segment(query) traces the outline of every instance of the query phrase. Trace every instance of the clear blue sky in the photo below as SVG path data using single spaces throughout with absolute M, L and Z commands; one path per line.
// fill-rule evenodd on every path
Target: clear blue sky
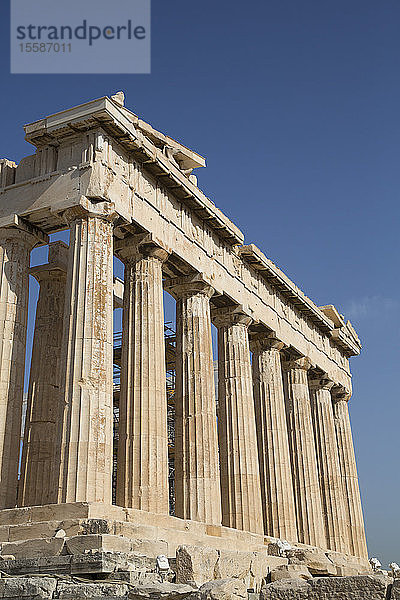
M 8 12 L 1 3 L 0 69 L 2 92 L 0 98 L 0 156 L 18 160 L 32 150 L 24 141 L 22 126 L 45 115 L 123 89 L 127 95 L 127 106 L 153 125 L 207 157 L 208 167 L 198 172 L 200 186 L 246 234 L 247 243 L 255 242 L 319 305 L 333 303 L 352 320 L 364 344 L 362 356 L 352 359 L 354 387 L 351 409 L 370 551 L 385 563 L 394 559 L 400 563 L 399 404 L 399 209 L 400 3 L 396 0 L 255 0 L 244 3 L 222 0 L 188 4 L 182 0 L 153 0 L 152 51 L 152 75 L 140 76 L 9 76 Z

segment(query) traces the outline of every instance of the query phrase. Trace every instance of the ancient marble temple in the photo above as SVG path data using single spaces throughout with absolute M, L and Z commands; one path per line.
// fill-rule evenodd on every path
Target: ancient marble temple
M 124 107 L 122 93 L 112 98 L 104 97 L 42 119 L 25 127 L 26 139 L 36 150 L 17 164 L 5 159 L 0 162 L 0 253 L 1 267 L 0 306 L 0 553 L 28 555 L 33 544 L 47 543 L 48 556 L 60 554 L 61 542 L 76 550 L 84 538 L 85 549 L 125 550 L 139 544 L 145 553 L 164 553 L 171 556 L 180 543 L 254 551 L 279 538 L 291 544 L 364 559 L 368 556 L 348 407 L 352 391 L 349 358 L 360 353 L 360 344 L 354 329 L 332 305 L 317 307 L 257 246 L 244 243 L 244 234 L 199 190 L 193 170 L 206 166 L 203 157 L 155 129 Z M 169 516 L 167 411 L 163 297 L 164 290 L 176 299 L 175 487 L 175 516 Z M 112 500 L 113 445 L 113 255 L 125 263 L 119 433 L 115 504 Z M 41 284 L 37 306 L 22 458 L 20 446 L 27 326 L 29 274 Z M 34 247 L 49 244 L 48 263 L 30 269 L 30 252 Z M 212 324 L 218 329 L 218 403 L 214 386 Z M 70 244 L 49 241 L 49 234 L 65 229 L 70 230 Z M 96 521 L 97 532 L 87 526 Z

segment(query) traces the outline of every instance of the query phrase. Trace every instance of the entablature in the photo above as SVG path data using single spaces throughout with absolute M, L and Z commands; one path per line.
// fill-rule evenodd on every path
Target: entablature
M 302 313 L 318 326 L 319 329 L 330 336 L 343 350 L 347 356 L 359 355 L 361 348 L 361 343 L 354 329 L 349 321 L 345 322 L 343 318 L 332 304 L 322 307 L 317 307 L 312 300 L 305 295 L 271 260 L 267 258 L 257 246 L 250 244 L 251 245 L 240 246 L 238 250 L 241 257 L 246 261 L 277 289 Z

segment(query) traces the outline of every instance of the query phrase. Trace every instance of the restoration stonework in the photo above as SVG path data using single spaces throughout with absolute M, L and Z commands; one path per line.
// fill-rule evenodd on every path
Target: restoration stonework
M 358 355 L 362 346 L 351 324 L 331 305 L 317 307 L 257 246 L 244 244 L 244 234 L 199 190 L 193 170 L 205 166 L 205 159 L 145 122 L 127 109 L 119 96 L 101 98 L 47 117 L 25 126 L 26 139 L 36 150 L 17 164 L 3 158 L 0 163 L 0 555 L 23 559 L 45 556 L 56 562 L 88 551 L 138 553 L 152 559 L 162 553 L 173 559 L 181 546 L 195 548 L 218 562 L 213 572 L 223 579 L 222 552 L 251 553 L 269 570 L 291 559 L 279 550 L 279 539 L 288 541 L 293 552 L 311 553 L 331 561 L 325 574 L 359 574 L 370 571 L 348 407 L 352 391 L 349 357 Z M 169 515 L 167 406 L 163 300 L 165 290 L 176 299 L 175 516 Z M 116 466 L 116 504 L 112 504 L 113 449 L 113 255 L 125 263 L 118 456 Z M 30 273 L 40 283 L 21 464 L 19 469 L 29 284 Z M 49 234 L 69 229 L 70 243 L 50 242 L 48 264 L 29 269 L 32 248 L 49 244 Z M 214 382 L 212 324 L 218 329 L 218 394 Z

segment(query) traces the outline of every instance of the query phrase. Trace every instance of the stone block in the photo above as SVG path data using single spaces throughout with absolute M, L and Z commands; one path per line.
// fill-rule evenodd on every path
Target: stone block
M 265 564 L 267 564 L 270 570 L 278 566 L 285 565 L 287 565 L 289 561 L 288 560 L 287 558 L 271 556 L 266 554 L 264 558 Z M 262 553 L 258 552 L 255 554 L 259 555 Z
M 398 578 L 396 578 L 393 582 L 391 592 L 390 600 L 400 600 L 400 579 Z
M 0 526 L 6 525 L 10 525 L 25 524 L 31 520 L 31 508 L 19 508 L 17 509 L 10 509 L 0 510 Z
M 330 577 L 323 577 L 312 579 L 309 583 L 311 587 L 310 599 L 314 600 L 385 600 L 389 581 L 387 577 L 379 575 L 367 575 L 363 576 L 341 577 L 332 578 Z
M 311 579 L 307 581 L 300 579 L 284 579 L 270 583 L 264 586 L 259 600 L 385 600 L 387 596 L 387 592 L 389 579 L 380 575 L 367 575 L 365 576 L 341 577 L 319 577 Z
M 80 521 L 80 525 L 82 532 L 86 535 L 113 534 L 114 534 L 115 527 L 113 521 L 106 519 L 97 519 L 91 518 L 84 520 Z
M 127 521 L 127 509 L 117 506 L 109 504 L 99 503 L 88 503 L 88 517 L 91 519 L 101 519 L 110 520 Z
M 280 566 L 287 565 L 288 560 L 284 558 L 271 556 L 267 555 L 265 551 L 261 552 L 254 552 L 253 557 L 251 561 L 251 575 L 254 577 L 256 581 L 260 582 L 267 577 L 270 572 L 274 569 Z
M 121 582 L 122 583 L 68 583 L 60 582 L 57 587 L 57 594 L 60 600 L 82 600 L 86 599 L 97 600 L 108 598 L 126 598 L 129 589 L 127 585 Z
M 128 555 L 117 552 L 102 552 L 90 551 L 83 554 L 78 554 L 69 557 L 71 560 L 71 566 L 70 571 L 72 575 L 109 574 L 121 571 L 125 572 L 133 570 L 152 570 L 155 566 L 155 561 L 142 556 Z
M 271 582 L 278 581 L 284 579 L 302 579 L 307 581 L 313 577 L 310 572 L 306 566 L 299 564 L 291 564 L 289 565 L 285 565 L 279 566 L 272 570 L 270 576 Z
M 214 577 L 217 579 L 222 579 L 237 578 L 242 580 L 248 588 L 252 588 L 259 592 L 264 581 L 268 576 L 271 569 L 277 566 L 287 564 L 288 560 L 280 557 L 273 557 L 268 555 L 265 550 L 258 552 L 241 552 L 221 550 L 219 553 L 219 557 L 214 570 Z
M 72 519 L 84 519 L 89 517 L 89 504 L 84 502 L 78 502 L 74 503 L 53 504 L 31 507 L 27 510 L 31 511 L 29 521 L 35 522 L 58 521 L 62 521 Z M 24 510 L 22 509 L 14 509 L 17 510 Z
M 345 555 L 341 553 L 329 551 L 326 554 L 328 558 L 332 561 L 336 568 L 336 574 L 339 576 L 353 576 L 367 574 L 371 574 L 372 570 L 368 560 Z
M 134 553 L 150 557 L 155 557 L 162 554 L 167 555 L 168 553 L 168 542 L 161 540 L 137 539 L 131 539 L 131 551 Z
M 303 579 L 297 578 L 299 579 L 284 579 L 267 584 L 261 589 L 260 600 L 310 600 L 310 595 L 311 586 Z
M 0 543 L 9 541 L 9 527 L 7 526 L 0 526 Z
M 217 580 L 205 583 L 200 589 L 196 596 L 193 596 L 201 600 L 247 600 L 248 597 L 246 585 L 241 580 L 229 578 L 227 579 Z
M 290 564 L 305 564 L 313 576 L 324 575 L 336 575 L 337 570 L 332 561 L 328 558 L 324 552 L 317 550 L 293 549 L 286 552 Z
M 204 543 L 204 539 L 200 537 L 192 535 L 185 531 L 174 531 L 172 535 L 170 531 L 162 529 L 158 531 L 158 536 L 162 539 L 166 539 L 168 542 L 168 556 L 175 556 L 178 547 L 183 545 L 196 546 L 202 547 Z M 214 538 L 208 538 L 208 540 L 212 540 Z M 209 545 L 212 547 L 212 544 Z
M 234 540 L 236 542 L 243 542 L 253 547 L 258 546 L 264 546 L 264 535 L 239 530 L 222 526 L 221 529 L 221 535 L 226 538 Z
M 60 527 L 58 522 L 51 521 L 49 522 L 35 522 L 24 525 L 18 524 L 20 525 L 10 526 L 9 531 L 9 540 L 10 542 L 44 538 L 52 538 Z
M 110 574 L 110 579 L 114 580 L 120 580 L 127 583 L 132 584 L 137 587 L 143 586 L 147 587 L 157 585 L 162 582 L 161 578 L 159 574 L 153 572 L 129 571 L 118 571 Z
M 61 556 L 47 557 L 26 558 L 10 560 L 4 560 L 1 564 L 0 570 L 7 574 L 17 576 L 21 575 L 44 574 L 69 574 L 70 570 L 71 556 Z M 7 559 L 5 555 L 3 559 Z
M 216 579 L 225 579 L 236 578 L 244 580 L 248 579 L 250 575 L 252 562 L 254 555 L 252 552 L 240 552 L 223 550 L 219 553 L 219 557 L 215 567 L 214 575 Z
M 20 600 L 24 599 L 31 600 L 43 600 L 48 598 L 52 598 L 56 588 L 56 579 L 49 578 L 29 577 L 15 577 L 17 578 L 4 579 L 0 579 L 0 598 L 9 599 L 14 598 Z
M 128 598 L 131 600 L 182 600 L 191 597 L 194 591 L 192 586 L 181 584 L 174 584 L 166 582 L 144 586 L 136 586 L 129 591 Z
M 2 546 L 1 551 L 1 555 L 13 555 L 16 559 L 23 558 L 29 558 L 52 557 L 58 556 L 62 551 L 64 544 L 64 539 L 57 538 L 47 539 L 34 539 L 25 541 L 5 543 Z
M 156 526 L 143 525 L 127 522 L 116 521 L 114 524 L 113 531 L 114 535 L 123 536 L 128 537 L 133 539 L 138 538 L 153 540 L 157 540 L 159 531 Z
M 131 549 L 131 540 L 122 537 L 111 535 L 92 535 L 80 535 L 69 538 L 66 542 L 66 547 L 68 552 L 73 555 L 84 554 L 90 551 L 105 552 L 119 552 L 128 553 Z
M 278 557 L 282 555 L 281 552 L 281 550 L 277 543 L 273 541 L 269 541 L 268 539 L 267 546 L 267 551 L 269 555 Z
M 131 508 L 124 509 L 125 519 L 118 519 L 121 521 L 125 520 L 131 523 L 161 527 L 172 528 L 177 530 L 181 530 L 185 529 L 186 521 L 181 519 L 164 514 L 156 514 Z
M 85 520 L 81 519 L 68 519 L 57 523 L 58 523 L 58 527 L 57 531 L 64 530 L 66 535 L 65 537 L 71 537 L 77 535 L 86 533 L 85 526 Z
M 177 583 L 190 583 L 199 586 L 206 582 L 214 579 L 214 572 L 219 556 L 218 552 L 214 549 L 205 547 L 193 546 L 179 546 L 176 552 L 176 579 Z

